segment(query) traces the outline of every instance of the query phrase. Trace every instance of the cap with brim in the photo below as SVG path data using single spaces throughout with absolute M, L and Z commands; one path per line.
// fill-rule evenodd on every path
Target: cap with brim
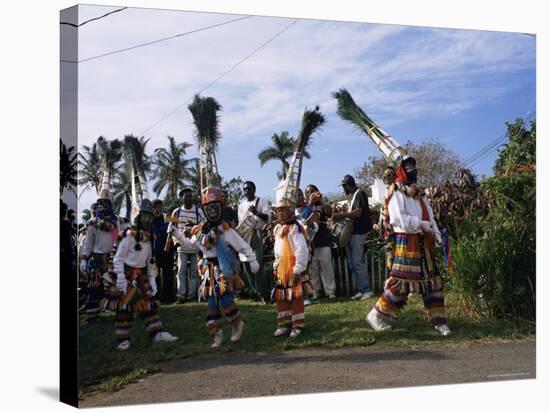
M 182 197 L 185 192 L 193 192 L 193 189 L 190 187 L 184 187 L 179 193 L 179 197 Z
M 342 178 L 341 183 L 342 184 L 355 184 L 355 179 L 350 175 L 346 175 Z

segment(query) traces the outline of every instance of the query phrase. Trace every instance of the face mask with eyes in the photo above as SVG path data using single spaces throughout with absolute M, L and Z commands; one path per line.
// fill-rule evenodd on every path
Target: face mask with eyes
M 144 230 L 147 231 L 151 231 L 151 228 L 154 220 L 154 216 L 152 213 L 148 212 L 140 212 L 136 220 L 138 225 Z
M 113 210 L 111 201 L 108 199 L 99 199 L 96 203 L 96 207 L 97 215 L 101 218 L 103 218 L 108 217 L 113 214 Z
M 382 179 L 384 184 L 388 185 L 392 184 L 395 180 L 397 176 L 396 172 L 394 168 L 386 168 Z
M 407 177 L 408 182 L 412 184 L 416 183 L 417 181 L 417 176 L 416 161 L 414 158 L 410 157 L 402 161 L 401 165 Z
M 212 223 L 217 223 L 221 221 L 222 216 L 222 212 L 221 203 L 219 202 L 212 202 L 202 206 L 203 210 L 203 211 L 208 221 Z

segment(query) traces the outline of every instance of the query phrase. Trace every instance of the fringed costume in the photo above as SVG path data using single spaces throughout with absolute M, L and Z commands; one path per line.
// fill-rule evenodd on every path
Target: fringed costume
M 277 309 L 277 323 L 278 329 L 292 330 L 301 330 L 305 327 L 304 306 L 304 291 L 302 283 L 302 275 L 306 273 L 309 254 L 303 227 L 296 220 L 285 224 L 277 224 L 274 229 L 275 240 L 274 249 L 275 256 L 274 267 L 275 286 L 274 293 Z
M 117 223 L 117 217 L 112 213 L 112 209 L 106 212 L 102 211 L 97 214 L 99 215 L 88 222 L 84 241 L 80 250 L 81 270 L 86 273 L 88 278 L 87 289 L 87 298 L 84 310 L 84 316 L 80 323 L 83 325 L 97 321 L 100 312 L 100 308 L 105 295 L 103 275 L 109 268 L 113 247 L 119 235 L 119 231 Z
M 137 227 L 127 230 L 125 235 L 120 242 L 113 260 L 113 269 L 116 276 L 116 290 L 110 289 L 106 307 L 116 312 L 115 331 L 118 350 L 127 350 L 130 344 L 130 325 L 134 318 L 134 312 L 138 312 L 143 320 L 146 331 L 155 343 L 164 341 L 169 342 L 177 340 L 177 338 L 164 331 L 159 314 L 160 303 L 155 297 L 157 290 L 156 280 L 157 270 L 153 256 L 153 235 L 150 231 L 150 224 L 145 224 L 145 214 L 151 223 L 153 218 L 149 208 L 150 200 L 144 199 L 141 206 L 141 211 L 137 219 Z
M 240 265 L 236 257 L 235 251 L 243 255 L 249 262 L 257 264 L 254 252 L 251 248 L 230 225 L 222 221 L 220 224 L 212 226 L 205 222 L 193 228 L 191 239 L 185 238 L 184 234 L 176 229 L 173 230 L 173 234 L 181 245 L 187 248 L 198 247 L 202 252 L 203 257 L 199 261 L 198 265 L 201 282 L 199 289 L 199 298 L 206 298 L 208 303 L 207 322 L 207 328 L 210 335 L 215 335 L 222 327 L 222 310 L 231 325 L 235 328 L 240 324 L 241 320 L 240 310 L 234 301 L 234 293 L 245 286 L 240 274 Z
M 369 314 L 366 319 L 372 324 L 388 328 L 380 319 L 396 319 L 404 306 L 410 293 L 418 293 L 422 295 L 426 311 L 431 322 L 441 334 L 446 335 L 450 334 L 445 316 L 444 293 L 444 283 L 435 261 L 435 240 L 440 240 L 441 236 L 433 215 L 431 207 L 423 190 L 413 183 L 405 171 L 404 166 L 399 166 L 396 182 L 390 186 L 385 203 L 386 224 L 392 231 L 391 269 L 383 293 L 379 298 L 373 309 L 376 313 Z M 408 158 L 403 163 L 415 163 Z M 417 170 L 413 169 L 414 183 Z

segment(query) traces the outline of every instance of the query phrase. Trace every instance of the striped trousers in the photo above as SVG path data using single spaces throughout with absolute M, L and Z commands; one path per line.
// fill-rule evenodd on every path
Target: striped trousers
M 240 310 L 234 301 L 234 294 L 230 291 L 226 291 L 225 293 L 216 297 L 212 295 L 208 296 L 207 327 L 209 334 L 214 335 L 221 329 L 223 321 L 222 316 L 221 307 L 230 324 L 234 327 L 238 326 L 241 320 Z
M 303 329 L 305 325 L 304 306 L 304 299 L 302 294 L 298 297 L 294 297 L 292 300 L 282 299 L 276 299 L 277 315 L 277 324 L 279 328 L 296 328 Z
M 421 284 L 400 279 L 395 278 L 390 276 L 386 283 L 385 290 L 376 302 L 375 307 L 379 314 L 388 319 L 397 319 L 400 312 L 406 304 L 408 296 L 410 292 L 420 291 L 422 295 L 425 308 L 431 323 L 435 326 L 437 325 L 446 324 L 444 297 L 444 284 L 441 276 L 436 276 L 429 280 Z M 414 288 L 420 285 L 420 289 Z
M 122 300 L 116 304 L 115 325 L 116 342 L 119 343 L 130 338 L 130 330 L 131 324 L 134 318 L 134 309 L 138 312 L 144 323 L 145 329 L 151 338 L 154 338 L 156 334 L 163 331 L 163 327 L 158 310 L 159 307 L 158 302 L 154 297 L 150 297 L 148 292 L 150 287 L 147 275 L 146 268 L 141 269 L 137 269 L 125 266 L 125 273 L 128 283 L 128 292 L 126 298 L 127 304 Z M 135 287 L 131 285 L 135 275 L 137 283 Z

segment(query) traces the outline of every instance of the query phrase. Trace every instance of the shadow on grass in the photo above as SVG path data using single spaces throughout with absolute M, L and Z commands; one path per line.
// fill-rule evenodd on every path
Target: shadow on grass
M 276 326 L 276 309 L 274 305 L 266 305 L 246 300 L 237 300 L 246 327 L 240 343 L 230 343 L 231 328 L 224 323 L 225 341 L 220 349 L 210 349 L 211 339 L 206 330 L 206 303 L 191 303 L 161 307 L 161 319 L 166 330 L 180 338 L 176 342 L 153 345 L 137 316 L 131 331 L 131 348 L 125 352 L 116 351 L 113 314 L 103 314 L 99 323 L 80 328 L 80 385 L 84 392 L 103 383 L 103 388 L 119 388 L 121 383 L 131 382 L 131 377 L 143 377 L 144 373 L 151 373 L 172 362 L 193 357 L 216 359 L 217 363 L 237 364 L 240 353 L 248 353 L 247 360 L 252 356 L 252 363 L 263 363 L 261 353 L 273 353 L 269 363 L 304 362 L 300 357 L 289 359 L 284 352 L 288 350 L 311 348 L 331 350 L 348 347 L 372 347 L 379 348 L 394 347 L 416 348 L 435 343 L 451 344 L 484 340 L 525 338 L 532 332 L 524 326 L 514 323 L 496 320 L 477 321 L 458 316 L 450 318 L 449 323 L 454 335 L 443 339 L 429 323 L 418 300 L 411 300 L 397 321 L 393 322 L 394 330 L 377 333 L 369 328 L 364 318 L 376 300 L 359 301 L 339 300 L 322 300 L 317 304 L 306 307 L 306 328 L 303 334 L 295 338 L 272 336 Z M 318 355 L 318 360 L 331 357 L 361 363 L 384 360 L 384 357 L 397 358 L 411 355 L 408 350 L 386 353 L 377 351 L 374 356 L 334 354 Z M 432 350 L 414 353 L 420 358 L 439 358 L 438 352 Z M 232 357 L 222 356 L 233 353 Z

